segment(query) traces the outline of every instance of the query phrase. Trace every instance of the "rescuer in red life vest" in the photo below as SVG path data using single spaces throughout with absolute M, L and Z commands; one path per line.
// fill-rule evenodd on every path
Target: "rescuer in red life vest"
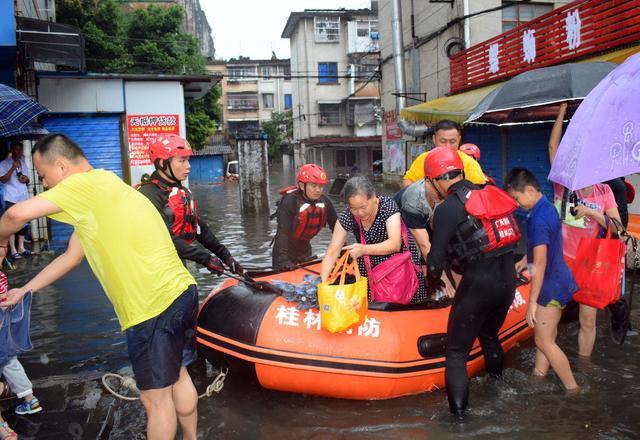
M 277 229 L 272 252 L 272 264 L 274 269 L 281 270 L 291 270 L 298 264 L 310 259 L 312 252 L 310 240 L 317 235 L 327 224 L 332 231 L 338 218 L 330 199 L 323 195 L 323 190 L 328 182 L 327 174 L 320 166 L 313 164 L 306 164 L 301 167 L 297 176 L 297 186 L 285 189 L 276 213 L 277 219 Z
M 149 145 L 149 155 L 156 169 L 149 178 L 142 182 L 139 191 L 147 197 L 161 214 L 168 227 L 179 257 L 184 260 L 190 260 L 206 267 L 213 273 L 220 274 L 224 269 L 222 262 L 234 273 L 241 275 L 245 272 L 242 267 L 231 255 L 228 249 L 220 243 L 206 223 L 199 216 L 196 202 L 188 188 L 181 184 L 188 177 L 190 170 L 189 158 L 192 154 L 192 149 L 186 140 L 174 134 L 163 134 Z
M 430 180 L 437 191 L 445 200 L 434 209 L 430 252 L 427 257 L 427 284 L 432 290 L 440 284 L 443 270 L 450 265 L 463 276 L 456 290 L 448 322 L 446 352 L 445 378 L 450 409 L 453 414 L 459 417 L 464 416 L 468 403 L 469 388 L 466 363 L 474 342 L 477 337 L 483 349 L 486 370 L 491 375 L 501 375 L 503 367 L 503 353 L 498 334 L 514 298 L 516 277 L 513 250 L 520 235 L 513 214 L 517 206 L 506 193 L 494 186 L 479 186 L 465 180 L 462 161 L 456 150 L 446 147 L 437 147 L 426 156 L 424 167 L 425 178 Z

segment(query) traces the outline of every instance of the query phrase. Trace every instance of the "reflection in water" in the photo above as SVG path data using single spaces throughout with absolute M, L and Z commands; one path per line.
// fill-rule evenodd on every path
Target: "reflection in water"
M 583 392 L 574 396 L 565 396 L 557 379 L 552 376 L 547 380 L 535 381 L 529 376 L 534 360 L 533 343 L 529 341 L 506 354 L 507 369 L 503 381 L 495 382 L 483 377 L 473 379 L 471 389 L 471 414 L 465 425 L 450 421 L 445 393 L 437 392 L 384 401 L 348 401 L 289 394 L 266 390 L 231 371 L 221 394 L 199 401 L 199 421 L 202 438 L 246 439 L 353 438 L 359 439 L 483 438 L 598 438 L 634 439 L 640 431 L 640 401 L 633 398 L 640 394 L 640 336 L 629 337 L 623 347 L 614 346 L 609 339 L 601 315 L 593 361 L 577 362 L 577 322 L 561 326 L 560 343 L 569 357 Z M 35 416 L 15 417 L 10 410 L 3 413 L 24 438 L 108 438 L 121 439 L 144 438 L 144 412 L 140 404 L 117 401 L 104 392 L 98 380 L 103 372 L 128 370 L 126 346 L 111 307 L 87 266 L 83 265 L 52 287 L 35 296 L 32 317 L 32 337 L 35 349 L 21 358 L 46 411 Z M 270 241 L 275 232 L 275 221 L 240 214 L 237 182 L 218 186 L 195 186 L 194 191 L 204 218 L 239 261 L 248 266 L 264 267 L 270 264 Z M 9 273 L 11 285 L 20 285 L 51 260 L 47 255 L 20 262 L 16 270 Z M 200 273 L 196 265 L 189 265 L 197 279 L 202 298 L 223 279 Z M 270 190 L 274 207 L 278 188 L 289 185 L 292 178 L 272 170 Z M 322 253 L 331 235 L 327 230 L 314 240 L 314 252 Z M 640 323 L 637 306 L 632 321 Z M 3 402 L 5 408 L 17 402 Z

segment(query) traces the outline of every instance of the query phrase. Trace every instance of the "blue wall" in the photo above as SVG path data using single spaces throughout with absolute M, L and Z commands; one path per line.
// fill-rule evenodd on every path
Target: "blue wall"
M 14 0 L 0 0 L 0 83 L 15 87 L 15 78 L 16 46 L 15 17 L 14 19 Z

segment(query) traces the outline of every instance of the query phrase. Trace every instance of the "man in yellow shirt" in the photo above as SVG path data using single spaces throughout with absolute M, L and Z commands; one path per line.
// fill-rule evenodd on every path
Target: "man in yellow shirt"
M 0 220 L 0 259 L 6 255 L 9 236 L 32 219 L 47 216 L 72 225 L 74 229 L 67 250 L 22 287 L 12 289 L 0 299 L 2 308 L 17 303 L 29 291 L 35 292 L 53 283 L 80 263 L 85 256 L 114 308 L 122 329 L 126 334 L 129 356 L 147 415 L 147 435 L 149 439 L 174 439 L 179 420 L 185 439 L 196 439 L 197 417 L 197 393 L 185 367 L 196 359 L 195 331 L 198 297 L 194 280 L 179 259 L 163 219 L 148 199 L 110 172 L 92 168 L 79 146 L 63 134 L 49 134 L 34 146 L 34 164 L 48 191 L 11 207 Z
M 448 120 L 441 120 L 435 125 L 433 139 L 435 147 L 448 147 L 458 149 L 460 145 L 462 132 L 460 125 L 455 122 Z M 463 163 L 465 178 L 475 184 L 482 184 L 486 183 L 486 178 L 478 162 L 463 152 L 459 151 L 460 157 Z M 403 186 L 407 186 L 417 181 L 424 179 L 424 162 L 429 152 L 424 152 L 416 158 L 409 169 L 405 174 L 403 180 Z

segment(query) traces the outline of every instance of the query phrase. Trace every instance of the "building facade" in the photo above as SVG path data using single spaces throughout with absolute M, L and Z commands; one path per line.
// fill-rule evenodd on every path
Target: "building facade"
M 377 11 L 374 6 L 370 9 L 350 10 L 309 10 L 291 13 L 281 36 L 290 40 L 291 55 L 292 93 L 295 167 L 312 162 L 323 166 L 331 177 L 358 172 L 372 173 L 375 163 L 381 161 L 381 124 L 377 116 L 380 100 L 378 64 L 380 51 Z
M 465 49 L 494 37 L 567 4 L 570 0 L 555 1 L 543 0 L 512 5 L 508 2 L 500 0 L 453 0 L 449 2 L 415 2 L 411 0 L 400 0 L 402 15 L 402 30 L 404 46 L 405 92 L 406 105 L 410 106 L 448 95 L 451 91 L 450 61 L 449 57 Z M 399 109 L 396 103 L 396 84 L 392 56 L 392 0 L 380 0 L 379 5 L 381 59 L 382 80 L 381 85 L 385 127 L 383 135 L 384 155 L 384 176 L 388 180 L 397 182 L 411 163 L 425 148 L 424 142 L 402 134 L 397 127 Z M 460 18 L 469 15 L 473 16 L 465 20 Z
M 223 120 L 218 131 L 226 133 L 230 138 L 242 132 L 251 132 L 260 131 L 263 123 L 270 120 L 272 112 L 283 112 L 292 108 L 292 101 L 290 60 L 273 58 L 265 60 L 253 60 L 243 57 L 227 61 L 215 60 L 207 63 L 207 70 L 222 74 L 224 78 L 221 83 L 222 89 L 222 95 L 220 103 L 223 108 Z

